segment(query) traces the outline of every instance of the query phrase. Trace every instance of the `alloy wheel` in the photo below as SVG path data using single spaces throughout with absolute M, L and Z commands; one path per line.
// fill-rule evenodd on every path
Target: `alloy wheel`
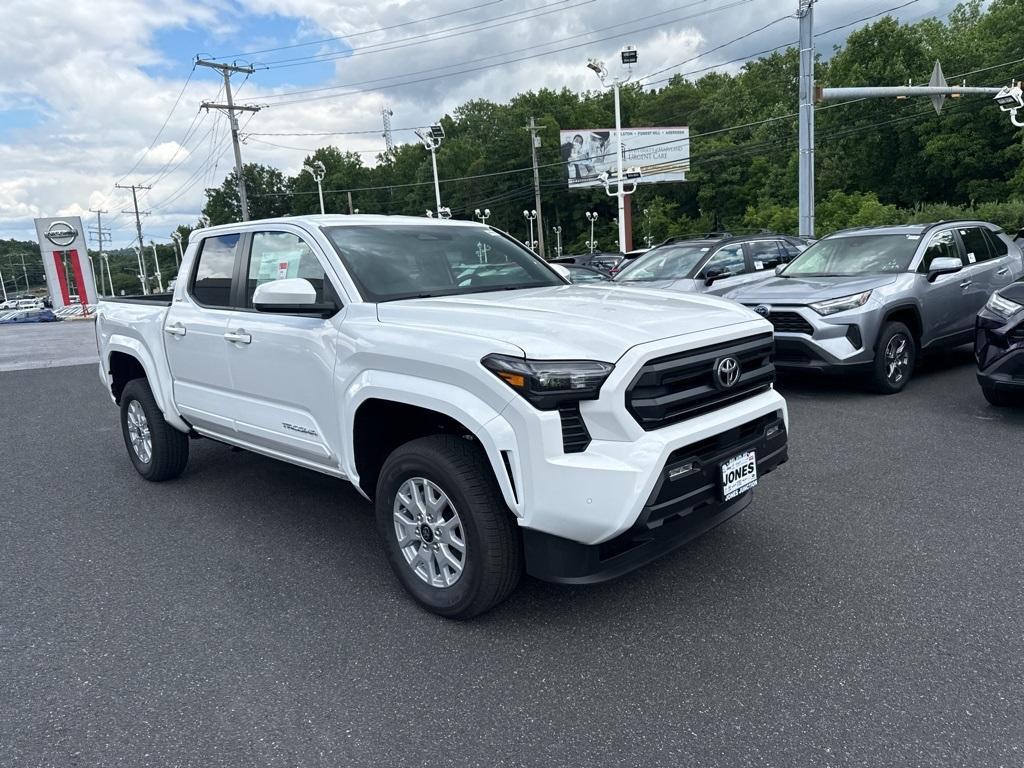
M 466 560 L 466 538 L 464 528 L 454 505 L 448 496 L 437 484 L 423 477 L 414 477 L 403 482 L 396 495 L 393 507 L 394 530 L 399 547 L 407 564 L 424 583 L 437 588 L 448 588 L 457 583 L 464 571 Z
M 127 425 L 131 446 L 136 455 L 141 462 L 148 464 L 152 457 L 152 440 L 149 425 L 143 408 L 138 400 L 132 400 L 128 407 L 127 414 Z
M 897 333 L 890 338 L 885 350 L 886 374 L 890 383 L 894 385 L 901 383 L 909 373 L 910 357 L 910 339 L 902 333 Z

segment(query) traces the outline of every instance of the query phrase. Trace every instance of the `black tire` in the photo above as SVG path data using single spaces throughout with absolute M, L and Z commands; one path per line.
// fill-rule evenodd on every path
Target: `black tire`
M 140 475 L 147 480 L 157 482 L 177 478 L 184 470 L 189 458 L 189 436 L 168 425 L 157 404 L 147 380 L 140 378 L 129 381 L 122 392 L 120 404 L 122 432 L 129 458 Z M 137 402 L 144 412 L 148 426 L 151 443 L 151 457 L 145 462 L 133 446 L 129 428 L 129 410 L 133 402 Z
M 476 442 L 450 435 L 435 435 L 414 440 L 396 449 L 385 461 L 377 483 L 375 504 L 378 532 L 382 539 L 389 562 L 402 585 L 419 603 L 432 612 L 451 619 L 467 619 L 486 611 L 503 601 L 515 588 L 523 572 L 522 543 L 514 519 L 501 494 L 486 456 Z M 403 483 L 413 478 L 423 478 L 435 484 L 448 496 L 460 519 L 465 546 L 463 569 L 457 580 L 449 587 L 432 586 L 417 574 L 406 559 L 399 544 L 394 517 L 396 497 Z
M 909 328 L 901 322 L 887 322 L 882 328 L 875 349 L 875 359 L 871 375 L 871 386 L 877 392 L 883 394 L 895 394 L 901 391 L 909 381 L 913 373 L 917 358 L 917 344 Z M 895 342 L 898 349 L 901 338 L 904 345 L 898 359 L 898 369 L 894 374 L 890 374 L 890 363 L 894 361 L 889 357 L 890 345 Z
M 990 385 L 982 384 L 982 391 L 985 398 L 992 406 L 999 407 L 1011 407 L 1024 403 L 1024 398 L 1018 398 L 1013 393 L 1002 390 L 998 390 Z

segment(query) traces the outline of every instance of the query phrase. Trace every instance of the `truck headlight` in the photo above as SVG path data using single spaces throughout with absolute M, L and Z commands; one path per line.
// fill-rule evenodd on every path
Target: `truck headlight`
M 853 309 L 864 305 L 869 299 L 871 295 L 871 291 L 865 291 L 865 292 L 853 295 L 811 304 L 809 306 L 818 313 L 825 316 Z
M 985 305 L 986 309 L 1004 318 L 1008 319 L 1017 313 L 1024 309 L 1024 305 L 1018 303 L 1001 296 L 997 293 L 993 293 Z
M 614 368 L 612 364 L 596 361 L 581 360 L 569 361 L 539 361 L 494 354 L 484 358 L 480 363 L 537 408 L 541 410 L 554 410 L 568 402 L 597 399 L 602 385 Z

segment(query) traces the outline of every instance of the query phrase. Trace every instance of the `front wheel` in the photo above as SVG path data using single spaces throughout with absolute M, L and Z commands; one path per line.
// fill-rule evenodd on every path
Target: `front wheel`
M 521 577 L 523 560 L 519 533 L 495 481 L 491 467 L 478 444 L 452 435 L 435 435 L 411 441 L 395 450 L 386 460 L 377 483 L 375 505 L 377 524 L 391 567 L 407 591 L 428 610 L 448 618 L 465 619 L 484 612 L 507 598 Z
M 878 392 L 884 394 L 894 394 L 899 392 L 906 386 L 912 375 L 916 361 L 917 350 L 914 338 L 907 326 L 898 322 L 889 322 L 884 325 L 879 335 L 872 374 L 872 386 Z
M 140 378 L 127 382 L 120 399 L 122 432 L 129 457 L 140 475 L 149 481 L 162 481 L 176 478 L 183 472 L 189 458 L 189 437 L 170 426 L 165 420 L 155 400 L 147 380 Z

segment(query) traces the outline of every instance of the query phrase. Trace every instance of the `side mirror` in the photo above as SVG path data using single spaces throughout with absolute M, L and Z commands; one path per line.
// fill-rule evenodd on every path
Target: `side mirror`
M 550 267 L 560 276 L 568 282 L 572 283 L 571 274 L 569 269 L 563 265 L 559 264 L 549 264 Z
M 705 286 L 710 286 L 718 279 L 730 276 L 733 274 L 723 268 L 712 268 L 705 273 Z
M 784 270 L 787 265 L 785 264 L 780 264 L 775 267 L 774 272 L 776 276 L 781 276 Z
M 934 282 L 938 276 L 959 272 L 964 267 L 960 259 L 951 257 L 935 257 L 931 263 L 927 275 L 928 282 Z
M 257 286 L 253 298 L 253 306 L 258 311 L 270 313 L 297 314 L 316 314 L 327 318 L 339 309 L 334 303 L 317 303 L 316 290 L 308 280 L 301 278 L 289 278 L 267 282 Z

